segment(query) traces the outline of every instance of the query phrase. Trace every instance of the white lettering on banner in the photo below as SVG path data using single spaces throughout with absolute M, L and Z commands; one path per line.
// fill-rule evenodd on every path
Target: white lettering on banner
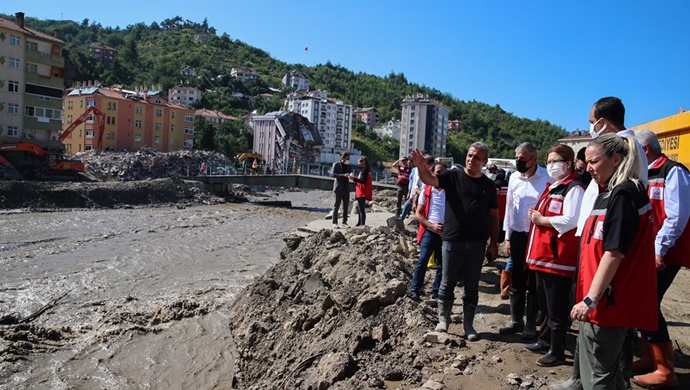
M 559 200 L 553 199 L 549 205 L 549 212 L 559 214 L 561 213 L 563 202 Z

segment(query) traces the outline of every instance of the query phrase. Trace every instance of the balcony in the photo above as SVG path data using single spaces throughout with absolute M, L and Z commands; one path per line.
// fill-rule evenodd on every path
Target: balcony
M 26 83 L 50 87 L 62 90 L 63 86 L 63 79 L 55 77 L 44 76 L 37 73 L 25 73 L 25 79 Z
M 44 52 L 36 50 L 26 50 L 25 55 L 25 61 L 39 64 L 43 64 L 57 67 L 64 68 L 64 57 L 60 56 L 54 56 L 49 53 Z

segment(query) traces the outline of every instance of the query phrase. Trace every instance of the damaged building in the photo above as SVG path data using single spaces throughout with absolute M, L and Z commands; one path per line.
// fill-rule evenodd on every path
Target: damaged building
M 319 133 L 315 126 L 302 115 L 292 112 L 272 112 L 264 115 L 255 115 L 252 119 L 254 131 L 254 152 L 262 155 L 265 161 L 278 172 L 286 172 L 290 162 L 295 161 L 311 163 L 319 163 L 321 150 L 323 142 Z

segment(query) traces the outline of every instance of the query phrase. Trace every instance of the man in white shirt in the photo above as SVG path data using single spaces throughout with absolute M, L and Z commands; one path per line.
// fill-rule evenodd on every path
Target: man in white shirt
M 510 255 L 513 263 L 511 278 L 512 286 L 509 294 L 510 300 L 511 318 L 507 326 L 499 329 L 499 333 L 504 335 L 522 332 L 523 338 L 528 339 L 536 338 L 536 319 L 538 312 L 538 307 L 536 291 L 527 294 L 528 272 L 525 267 L 530 221 L 528 213 L 530 207 L 536 207 L 537 202 L 549 183 L 550 178 L 546 169 L 538 165 L 536 148 L 532 143 L 526 142 L 519 145 L 516 149 L 516 167 L 518 172 L 512 175 L 509 180 L 504 221 L 504 229 L 506 233 L 505 248 Z M 522 320 L 526 313 L 526 323 Z M 527 301 L 527 310 L 525 313 L 525 305 Z

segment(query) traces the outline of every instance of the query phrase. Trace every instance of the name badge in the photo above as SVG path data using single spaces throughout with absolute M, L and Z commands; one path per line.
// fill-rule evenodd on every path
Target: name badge
M 563 203 L 559 200 L 554 199 L 550 202 L 548 210 L 550 213 L 561 214 L 562 210 Z
M 597 239 L 598 240 L 603 240 L 603 230 L 604 232 L 603 225 L 603 221 L 598 221 L 596 224 L 594 231 L 593 238 Z
M 651 187 L 651 192 L 650 190 L 649 198 L 652 200 L 663 200 L 663 196 L 664 188 L 660 187 Z

